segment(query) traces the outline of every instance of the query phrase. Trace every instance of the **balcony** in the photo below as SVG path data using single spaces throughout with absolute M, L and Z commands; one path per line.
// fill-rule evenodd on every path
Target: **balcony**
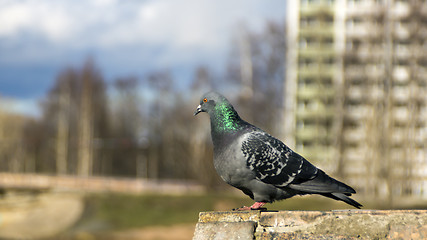
M 409 100 L 411 95 L 409 87 L 397 87 L 397 86 L 393 88 L 392 91 L 393 100 L 396 102 L 401 103 L 407 103 Z
M 359 105 L 355 106 L 347 106 L 347 108 L 345 110 L 345 116 L 350 119 L 352 120 L 359 121 L 365 121 L 370 114 L 371 116 L 371 111 L 370 107 L 362 105 Z
M 336 53 L 334 49 L 330 47 L 320 48 L 322 47 L 306 47 L 308 48 L 300 49 L 299 52 L 299 57 L 302 58 L 309 58 L 313 59 L 326 58 L 334 58 Z
M 354 101 L 361 102 L 365 100 L 366 96 L 366 88 L 362 86 L 356 85 L 354 86 L 350 86 L 348 90 L 347 91 L 346 96 L 349 100 Z
M 310 161 L 311 163 L 316 164 L 321 168 L 325 170 L 326 167 L 331 167 L 331 164 L 327 164 L 327 161 L 332 161 L 336 160 L 336 158 L 334 154 L 335 152 L 334 146 L 330 145 L 331 146 L 312 146 L 314 145 L 308 146 L 300 145 L 300 146 L 296 151 Z
M 328 108 L 320 109 L 298 109 L 296 113 L 297 118 L 302 119 L 320 120 L 324 120 L 333 118 L 335 111 L 333 107 L 326 107 Z
M 348 20 L 347 25 L 346 34 L 346 38 L 351 39 L 364 39 L 362 40 L 371 39 L 378 39 L 382 37 L 383 33 L 382 26 L 375 24 L 371 22 L 357 23 L 352 23 L 351 20 Z
M 328 17 L 333 18 L 334 14 L 334 7 L 333 5 L 329 5 L 325 3 L 319 2 L 318 4 L 314 5 L 315 4 L 305 5 L 301 5 L 300 10 L 300 16 L 305 16 L 303 17 L 312 16 L 324 16 Z
M 362 17 L 366 19 L 368 17 L 376 16 L 382 13 L 378 10 L 382 8 L 382 4 L 378 3 L 374 1 L 347 1 L 346 15 L 350 17 Z
M 394 4 L 394 5 L 391 10 L 391 13 L 395 19 L 399 19 L 408 17 L 411 13 L 411 8 L 408 2 L 398 1 Z
M 392 112 L 393 112 L 393 117 L 395 121 L 395 122 L 399 123 L 404 124 L 408 123 L 412 117 L 410 113 L 408 108 L 406 106 L 404 107 L 395 107 Z
M 358 128 L 351 128 L 345 129 L 344 136 L 344 140 L 349 143 L 356 143 L 364 141 L 366 138 L 366 131 L 364 128 L 360 127 Z
M 333 37 L 334 35 L 334 30 L 333 25 L 322 23 L 318 22 L 320 23 L 312 25 L 307 26 L 303 26 L 299 29 L 299 33 L 300 37 L 311 37 L 320 38 L 320 37 L 324 38 L 329 37 Z
M 324 78 L 333 78 L 335 74 L 335 67 L 334 65 L 320 64 L 313 64 L 309 66 L 303 66 L 299 68 L 299 74 L 301 78 L 319 78 L 317 77 Z
M 332 87 L 327 88 L 323 87 L 319 87 L 315 84 L 313 84 L 309 86 L 299 87 L 297 91 L 297 98 L 301 100 L 325 99 L 333 99 L 335 95 L 335 89 Z
M 346 148 L 343 154 L 344 159 L 346 159 L 346 162 L 357 162 L 359 166 L 361 165 L 360 162 L 362 162 L 366 161 L 367 157 L 367 149 L 361 146 L 362 147 L 352 148 Z
M 322 125 L 310 125 L 305 127 L 299 128 L 296 131 L 296 138 L 300 141 L 316 141 L 323 140 L 327 139 L 327 140 L 331 141 L 333 137 L 330 133 L 330 129 Z

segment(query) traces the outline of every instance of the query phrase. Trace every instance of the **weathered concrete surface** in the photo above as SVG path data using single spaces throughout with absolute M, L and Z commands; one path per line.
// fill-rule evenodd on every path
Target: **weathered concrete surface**
M 226 222 L 245 222 L 250 221 L 257 222 L 259 221 L 261 216 L 261 212 L 259 211 L 244 211 L 236 212 L 232 211 L 234 212 L 201 212 L 199 215 L 199 222 L 205 223 Z
M 201 212 L 199 215 L 199 221 L 196 226 L 195 233 L 193 240 L 203 240 L 207 239 L 211 240 L 230 239 L 230 240 L 237 239 L 253 239 L 255 230 L 256 227 L 261 215 L 259 211 L 250 211 L 246 212 Z
M 249 211 L 251 212 L 212 212 L 200 213 L 199 222 L 196 227 L 194 239 L 292 239 L 427 239 L 427 210 L 340 210 L 338 211 L 291 211 L 269 212 Z M 247 234 L 252 230 L 252 235 Z
M 195 235 L 193 239 L 195 240 L 212 239 L 219 239 L 217 240 L 226 239 L 253 239 L 256 225 L 256 222 L 219 222 L 217 223 L 198 223 L 196 226 L 196 232 L 199 233 Z

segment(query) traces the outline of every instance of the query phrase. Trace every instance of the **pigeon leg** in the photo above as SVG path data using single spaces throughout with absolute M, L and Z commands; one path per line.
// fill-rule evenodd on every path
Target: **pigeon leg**
M 261 210 L 266 208 L 261 208 L 267 203 L 265 202 L 256 202 L 251 206 L 249 207 L 245 206 L 238 208 L 232 210 L 239 211 L 257 210 Z

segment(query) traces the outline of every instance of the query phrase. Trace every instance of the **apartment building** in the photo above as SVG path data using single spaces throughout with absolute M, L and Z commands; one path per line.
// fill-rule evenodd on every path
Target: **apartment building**
M 283 138 L 299 152 L 326 170 L 333 172 L 355 186 L 359 191 L 367 194 L 392 198 L 394 196 L 422 196 L 427 198 L 427 7 L 426 1 L 358 0 L 304 0 L 287 2 L 287 38 L 288 42 L 285 93 L 285 126 Z

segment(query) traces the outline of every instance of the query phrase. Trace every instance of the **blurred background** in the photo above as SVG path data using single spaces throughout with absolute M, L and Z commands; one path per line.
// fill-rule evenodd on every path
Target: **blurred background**
M 427 208 L 427 40 L 427 2 L 420 0 L 317 0 L 283 1 L 278 0 L 196 1 L 147 0 L 141 1 L 94 0 L 81 2 L 69 1 L 0 0 L 0 218 L 0 239 L 172 239 L 191 239 L 199 211 L 228 210 L 252 202 L 246 196 L 223 183 L 213 169 L 209 118 L 205 113 L 193 118 L 193 112 L 204 92 L 214 89 L 224 94 L 233 104 L 242 117 L 274 135 L 328 173 L 354 187 L 358 193 L 354 197 L 367 208 L 385 209 L 402 208 Z M 321 210 L 347 208 L 345 204 L 318 197 L 304 196 L 269 205 L 269 209 Z

